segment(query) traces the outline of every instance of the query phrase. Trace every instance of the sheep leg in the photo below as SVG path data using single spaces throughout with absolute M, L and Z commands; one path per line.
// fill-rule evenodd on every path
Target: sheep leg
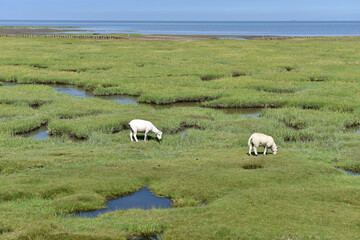
M 137 131 L 134 131 L 134 137 L 136 142 L 138 142 L 137 135 L 136 137 Z
M 147 141 L 147 137 L 148 131 L 145 131 L 144 138 L 145 143 Z
M 133 133 L 131 129 L 130 131 L 130 138 L 132 142 L 133 140 L 133 136 L 132 138 Z
M 265 146 L 265 149 L 263 154 L 266 155 L 267 151 L 267 146 Z
M 249 148 L 249 155 L 251 156 L 252 145 L 250 143 Z
M 254 145 L 254 152 L 256 156 L 258 156 L 257 149 L 256 145 L 255 147 Z

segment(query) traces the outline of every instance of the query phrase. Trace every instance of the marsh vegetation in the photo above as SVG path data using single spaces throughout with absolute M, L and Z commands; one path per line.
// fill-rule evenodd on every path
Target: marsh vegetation
M 337 168 L 360 173 L 360 135 L 350 128 L 360 126 L 360 37 L 280 40 L 214 40 L 191 42 L 160 42 L 77 39 L 1 38 L 0 59 L 0 94 L 0 239 L 127 239 L 137 236 L 153 236 L 159 233 L 165 239 L 356 239 L 360 230 L 359 214 L 360 200 L 359 176 L 348 175 Z M 100 215 L 96 218 L 72 218 L 63 216 L 71 213 L 105 208 L 107 200 L 130 194 L 147 185 L 156 195 L 172 199 L 172 208 L 144 210 L 138 209 L 121 210 Z M 247 140 L 253 132 L 262 132 L 272 136 L 280 148 L 277 155 L 260 156 L 248 156 Z M 156 142 L 156 136 L 150 134 L 148 142 L 130 142 L 128 124 L 131 119 L 145 119 L 154 123 L 163 133 L 163 139 Z M 77 87 L 94 97 L 74 97 L 47 84 L 62 84 Z M 37 129 L 46 125 L 50 137 L 41 141 L 21 135 Z M 138 104 L 123 104 L 97 96 L 131 95 Z M 256 116 L 244 116 L 245 107 Z

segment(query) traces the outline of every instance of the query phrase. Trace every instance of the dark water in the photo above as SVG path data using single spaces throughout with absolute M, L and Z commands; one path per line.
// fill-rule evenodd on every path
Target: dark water
M 76 217 L 91 218 L 96 217 L 101 214 L 118 210 L 137 209 L 142 209 L 165 208 L 171 208 L 172 201 L 169 199 L 155 196 L 150 190 L 146 188 L 142 188 L 142 189 L 130 195 L 126 196 L 113 200 L 107 202 L 107 208 L 93 211 L 78 213 L 72 216 Z
M 168 34 L 191 35 L 246 35 L 267 36 L 271 35 L 280 36 L 347 36 L 360 35 L 360 21 L 222 21 L 132 21 L 44 21 L 0 20 L 0 26 L 58 26 L 79 27 L 79 30 L 84 30 L 90 33 L 129 33 L 152 34 Z
M 36 139 L 43 140 L 48 138 L 49 136 L 47 131 L 47 127 L 45 126 L 43 126 L 35 130 L 25 134 L 22 134 L 23 138 L 24 137 L 30 138 L 29 137 Z

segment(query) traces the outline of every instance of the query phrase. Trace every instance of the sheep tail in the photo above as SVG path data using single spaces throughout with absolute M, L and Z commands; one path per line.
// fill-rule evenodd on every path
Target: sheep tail
M 248 141 L 248 146 L 252 145 L 251 144 L 252 136 L 251 136 Z

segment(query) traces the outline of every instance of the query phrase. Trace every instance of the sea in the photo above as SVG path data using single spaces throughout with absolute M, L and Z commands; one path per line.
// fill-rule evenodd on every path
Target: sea
M 148 35 L 151 34 L 191 35 L 242 35 L 265 36 L 360 36 L 360 21 L 93 21 L 51 20 L 0 20 L 0 26 L 38 26 L 69 27 L 73 28 L 73 33 L 78 31 L 84 33 L 136 33 Z M 67 32 L 67 28 L 63 28 L 64 33 Z

